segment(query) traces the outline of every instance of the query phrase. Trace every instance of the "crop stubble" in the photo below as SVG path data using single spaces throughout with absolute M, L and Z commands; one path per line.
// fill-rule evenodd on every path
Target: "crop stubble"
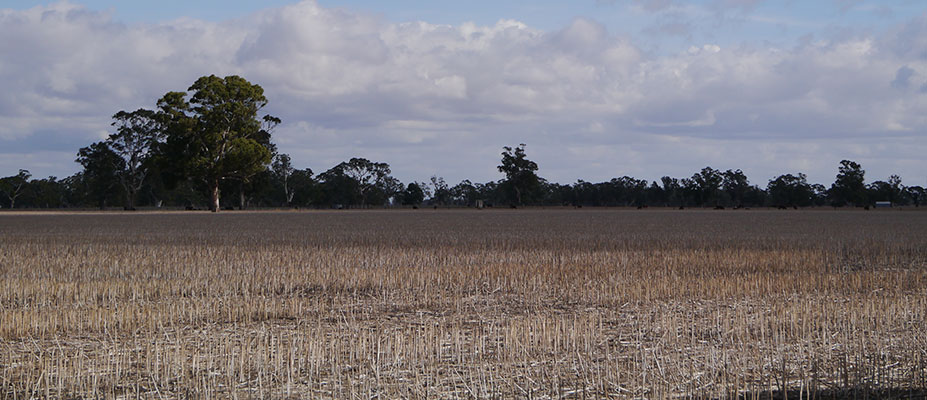
M 110 398 L 612 398 L 824 396 L 846 393 L 916 395 L 927 385 L 927 213 L 911 211 L 864 212 L 860 211 L 490 210 L 389 211 L 84 214 L 0 214 L 0 398 L 61 397 Z

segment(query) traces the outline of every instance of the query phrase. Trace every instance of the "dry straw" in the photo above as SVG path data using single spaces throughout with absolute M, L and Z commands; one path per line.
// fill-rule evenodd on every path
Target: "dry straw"
M 770 398 L 824 398 L 845 394 L 898 397 L 923 395 L 927 384 L 927 212 L 742 212 L 574 210 L 442 211 L 390 211 L 193 214 L 0 215 L 0 398 L 477 398 Z

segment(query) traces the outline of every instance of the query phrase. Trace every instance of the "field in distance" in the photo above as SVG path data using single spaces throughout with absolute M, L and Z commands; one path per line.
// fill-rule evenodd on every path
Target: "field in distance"
M 589 398 L 733 398 L 869 396 L 923 397 L 927 388 L 927 213 L 911 211 L 809 211 L 585 210 L 460 210 L 98 214 L 0 213 L 0 398 Z

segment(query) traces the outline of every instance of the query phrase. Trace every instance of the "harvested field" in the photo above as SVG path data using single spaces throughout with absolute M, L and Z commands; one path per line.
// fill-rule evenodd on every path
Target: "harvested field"
M 874 396 L 908 398 L 925 395 L 927 387 L 927 211 L 769 211 L 587 210 L 464 210 L 91 214 L 0 214 L 0 398 L 334 398 L 338 399 L 451 398 L 736 398 Z

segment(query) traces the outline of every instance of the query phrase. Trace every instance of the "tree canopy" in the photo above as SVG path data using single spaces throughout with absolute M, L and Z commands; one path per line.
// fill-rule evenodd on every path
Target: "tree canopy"
M 125 161 L 109 146 L 106 141 L 93 143 L 89 146 L 79 150 L 77 160 L 84 168 L 82 176 L 82 184 L 87 187 L 90 198 L 102 209 L 106 207 L 108 202 L 113 196 L 113 191 L 119 186 L 119 174 L 125 170 Z
M 131 112 L 121 111 L 113 116 L 113 124 L 117 132 L 109 136 L 105 143 L 116 155 L 122 159 L 121 169 L 116 172 L 125 193 L 125 207 L 132 210 L 135 206 L 137 197 L 151 168 L 151 158 L 162 137 L 162 131 L 158 116 L 154 111 L 142 109 Z
M 832 196 L 835 205 L 839 205 L 850 204 L 855 206 L 864 204 L 866 201 L 865 172 L 859 164 L 853 161 L 847 160 L 842 160 L 834 183 L 831 188 Z
M 271 116 L 258 117 L 260 110 L 268 104 L 261 87 L 238 76 L 219 77 L 213 75 L 200 78 L 185 92 L 168 92 L 158 103 L 166 131 L 166 143 L 161 154 L 179 175 L 197 178 L 209 187 L 211 211 L 220 210 L 220 181 L 229 179 L 244 182 L 265 169 L 271 161 L 275 149 L 270 140 L 270 131 L 280 120 Z
M 811 184 L 804 173 L 785 174 L 770 178 L 765 188 L 752 184 L 741 169 L 718 170 L 707 165 L 688 177 L 664 176 L 653 182 L 625 175 L 596 183 L 580 179 L 572 184 L 551 183 L 537 175 L 538 164 L 527 157 L 524 142 L 515 147 L 504 146 L 497 170 L 504 175 L 501 179 L 480 183 L 465 179 L 452 186 L 436 173 L 428 181 L 404 184 L 392 176 L 389 164 L 355 156 L 315 176 L 311 168 L 296 168 L 297 160 L 277 150 L 271 135 L 281 119 L 261 113 L 268 103 L 262 87 L 238 76 L 219 77 L 212 75 L 199 78 L 185 91 L 170 91 L 158 100 L 156 110 L 119 111 L 111 117 L 114 130 L 106 139 L 79 149 L 76 160 L 83 170 L 63 179 L 52 177 L 33 180 L 29 171 L 21 170 L 16 175 L 0 178 L 0 207 L 105 207 L 122 201 L 126 210 L 141 206 L 205 207 L 214 211 L 232 207 L 237 202 L 238 207 L 362 207 L 438 205 L 445 206 L 543 205 L 576 206 L 638 206 L 739 208 L 764 206 L 797 207 L 830 205 L 863 207 L 883 201 L 893 205 L 927 205 L 927 190 L 919 186 L 905 186 L 897 175 L 867 183 L 861 164 L 850 160 L 841 160 L 833 185 Z M 219 196 L 237 192 L 238 196 Z
M 10 208 L 15 208 L 16 199 L 22 194 L 27 184 L 31 174 L 28 170 L 20 169 L 17 175 L 7 177 L 0 179 L 0 190 L 7 198 L 9 200 Z
M 400 182 L 390 175 L 391 171 L 388 163 L 374 162 L 364 158 L 352 158 L 349 160 L 341 163 L 319 176 L 325 184 L 332 199 L 337 199 L 338 204 L 354 204 L 357 200 L 362 207 L 372 204 L 382 205 L 403 189 Z
M 806 175 L 801 172 L 796 175 L 788 174 L 782 175 L 770 181 L 768 185 L 768 191 L 773 205 L 781 207 L 802 207 L 809 206 L 813 204 L 815 194 L 811 185 L 807 183 Z
M 508 201 L 514 206 L 518 206 L 523 205 L 526 198 L 534 194 L 533 192 L 540 187 L 541 180 L 535 172 L 538 170 L 538 165 L 533 161 L 527 159 L 525 151 L 525 144 L 521 143 L 518 147 L 514 148 L 507 146 L 503 147 L 501 163 L 498 167 L 499 172 L 504 173 L 506 178 L 502 184 L 508 194 Z

